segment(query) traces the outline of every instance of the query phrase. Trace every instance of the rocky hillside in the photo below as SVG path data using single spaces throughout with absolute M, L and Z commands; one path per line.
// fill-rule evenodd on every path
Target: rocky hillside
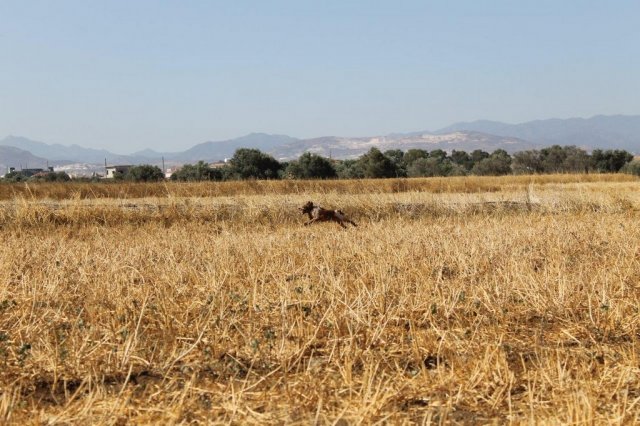
M 415 148 L 429 150 L 441 149 L 446 151 L 463 150 L 468 152 L 479 149 L 491 152 L 497 149 L 503 149 L 511 153 L 518 151 L 535 148 L 535 145 L 523 140 L 511 137 L 503 137 L 477 132 L 457 131 L 446 134 L 421 133 L 404 135 L 396 135 L 362 138 L 325 137 L 298 141 L 275 148 L 272 153 L 276 158 L 285 160 L 299 157 L 304 152 L 311 152 L 335 158 L 352 158 L 360 156 L 374 146 L 383 151 L 391 149 L 400 149 L 404 151 Z

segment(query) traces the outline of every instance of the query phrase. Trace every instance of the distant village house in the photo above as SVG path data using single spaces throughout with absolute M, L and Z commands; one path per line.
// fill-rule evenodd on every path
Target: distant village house
M 166 179 L 170 179 L 172 175 L 173 174 L 179 171 L 182 167 L 180 166 L 177 166 L 173 167 L 166 169 L 165 173 L 165 177 Z
M 112 179 L 119 175 L 123 175 L 127 173 L 129 169 L 133 167 L 132 165 L 116 165 L 112 166 L 109 166 L 105 167 L 106 173 L 106 174 L 105 178 L 110 179 Z
M 15 167 L 10 167 L 8 171 L 10 173 L 17 172 L 21 174 L 26 177 L 30 177 L 38 175 L 38 176 L 45 175 L 54 171 L 54 167 L 48 167 L 47 169 L 39 168 L 25 168 L 18 170 L 17 171 Z

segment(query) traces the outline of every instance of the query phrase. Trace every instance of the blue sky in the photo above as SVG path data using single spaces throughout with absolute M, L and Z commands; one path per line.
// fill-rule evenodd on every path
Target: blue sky
M 68 0 L 0 0 L 0 136 L 19 135 L 49 143 L 78 144 L 127 154 L 144 148 L 178 151 L 208 140 L 221 140 L 255 132 L 286 134 L 299 138 L 328 135 L 357 136 L 437 129 L 458 121 L 489 119 L 513 123 L 546 118 L 588 117 L 599 114 L 640 114 L 640 1 L 557 0 L 342 1 Z

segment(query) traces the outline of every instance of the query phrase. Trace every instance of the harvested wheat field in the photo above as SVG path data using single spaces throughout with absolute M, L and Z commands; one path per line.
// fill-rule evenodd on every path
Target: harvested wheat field
M 378 423 L 461 424 L 523 423 L 550 424 L 628 424 L 640 422 L 640 180 L 624 175 L 586 175 L 314 182 L 268 182 L 130 185 L 3 185 L 0 192 L 0 422 L 12 424 L 285 424 L 369 424 Z M 343 231 L 336 223 L 318 223 L 305 228 L 298 208 L 308 200 L 343 211 L 359 225 Z

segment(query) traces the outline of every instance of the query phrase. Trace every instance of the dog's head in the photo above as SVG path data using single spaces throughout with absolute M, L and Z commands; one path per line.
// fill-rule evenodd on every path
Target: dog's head
M 315 206 L 314 206 L 313 202 L 309 201 L 302 207 L 298 208 L 301 212 L 301 213 L 306 214 L 311 213 L 311 212 Z

